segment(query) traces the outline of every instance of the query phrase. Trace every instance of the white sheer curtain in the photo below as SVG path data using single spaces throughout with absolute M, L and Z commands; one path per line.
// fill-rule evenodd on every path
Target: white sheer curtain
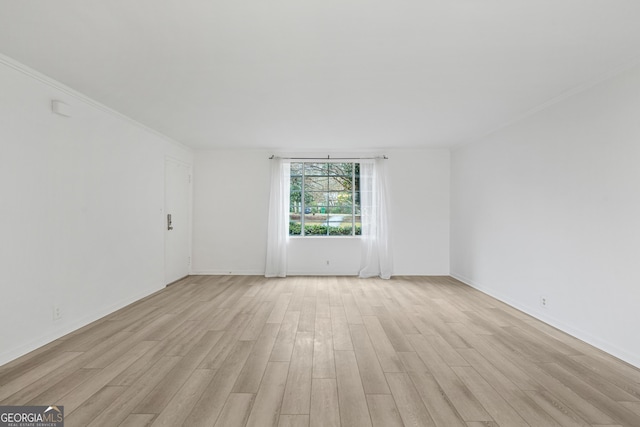
M 266 262 L 265 277 L 285 277 L 287 270 L 287 249 L 289 237 L 289 208 L 290 186 L 290 163 L 284 159 L 272 158 L 270 201 L 269 205 L 268 224 L 267 251 Z
M 359 274 L 361 278 L 377 276 L 387 280 L 391 277 L 393 266 L 390 238 L 388 206 L 388 188 L 386 168 L 386 161 L 382 159 L 376 159 L 372 161 L 362 161 L 360 165 L 360 177 L 362 233 L 362 249 L 361 268 Z

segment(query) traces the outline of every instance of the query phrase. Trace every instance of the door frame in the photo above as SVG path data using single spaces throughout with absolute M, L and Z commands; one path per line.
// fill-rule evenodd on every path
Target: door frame
M 187 272 L 187 276 L 192 274 L 192 255 L 193 217 L 193 164 L 169 155 L 165 155 L 163 167 L 163 195 L 162 218 L 163 242 L 163 280 L 165 287 L 181 279 L 167 282 L 167 193 L 167 162 L 173 162 L 187 168 L 189 177 L 187 201 L 188 206 L 187 221 L 187 227 L 188 255 L 189 263 Z

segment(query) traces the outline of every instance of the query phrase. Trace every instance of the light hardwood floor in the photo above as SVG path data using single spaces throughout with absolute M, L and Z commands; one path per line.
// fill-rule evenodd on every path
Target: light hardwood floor
M 398 277 L 388 281 L 339 277 L 293 277 L 282 279 L 234 276 L 192 276 L 93 323 L 0 368 L 0 405 L 64 405 L 67 426 L 334 426 L 504 426 L 640 426 L 640 371 L 590 346 L 448 277 Z

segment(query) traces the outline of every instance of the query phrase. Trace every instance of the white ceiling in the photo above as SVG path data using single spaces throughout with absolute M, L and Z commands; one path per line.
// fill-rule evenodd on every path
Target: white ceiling
M 0 52 L 150 127 L 192 147 L 295 149 L 301 150 L 452 146 L 482 136 L 563 94 L 583 86 L 635 61 L 640 51 L 640 0 L 265 0 L 0 0 Z

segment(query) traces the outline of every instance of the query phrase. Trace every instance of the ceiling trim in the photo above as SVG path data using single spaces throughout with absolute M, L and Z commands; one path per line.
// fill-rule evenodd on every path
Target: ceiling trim
M 0 54 L 0 63 L 42 83 L 47 85 L 92 107 L 126 121 L 131 124 L 156 136 L 182 149 L 193 151 L 193 148 L 189 147 L 182 143 L 136 120 L 105 105 L 41 73 L 1 53 Z
M 633 60 L 629 61 L 590 80 L 573 88 L 563 92 L 557 96 L 537 106 L 530 109 L 525 112 L 485 133 L 472 138 L 468 138 L 457 143 L 450 147 L 451 151 L 462 148 L 486 138 L 500 131 L 526 119 L 552 106 L 572 97 L 588 90 L 629 70 L 640 65 L 640 55 L 637 55 Z

